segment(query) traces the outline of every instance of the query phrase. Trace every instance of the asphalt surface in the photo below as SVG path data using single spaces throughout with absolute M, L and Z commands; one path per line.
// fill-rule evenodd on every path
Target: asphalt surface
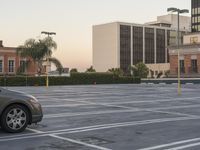
M 172 150 L 186 149 L 193 150 L 200 150 L 200 85 L 183 85 L 181 97 L 177 95 L 176 85 L 156 85 L 142 84 L 140 85 L 102 85 L 80 86 L 63 86 L 44 88 L 46 87 L 11 87 L 8 89 L 16 90 L 28 93 L 38 98 L 43 107 L 44 115 L 43 121 L 36 125 L 30 125 L 25 132 L 17 134 L 12 134 L 4 133 L 0 128 L 0 150 L 97 150 L 147 150 L 161 150 L 165 149 Z

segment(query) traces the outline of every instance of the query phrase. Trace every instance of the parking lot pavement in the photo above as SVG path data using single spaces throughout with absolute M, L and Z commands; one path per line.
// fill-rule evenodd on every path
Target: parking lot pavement
M 200 149 L 200 134 L 199 130 L 200 124 L 200 96 L 199 91 L 200 85 L 183 85 L 181 97 L 177 95 L 176 85 L 153 85 L 143 84 L 141 85 L 104 85 L 72 86 L 38 87 L 7 87 L 10 89 L 25 92 L 33 95 L 38 98 L 43 107 L 44 115 L 43 121 L 36 125 L 31 125 L 25 132 L 18 134 L 9 134 L 5 133 L 0 130 L 0 150 L 50 150 L 93 150 L 97 149 L 102 150 L 133 150 L 137 149 L 144 150 L 156 150 L 167 149 L 171 150 L 188 149 Z

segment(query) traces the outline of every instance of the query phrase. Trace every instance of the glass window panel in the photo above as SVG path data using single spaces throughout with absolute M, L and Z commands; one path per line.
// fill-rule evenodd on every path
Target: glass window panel
M 195 9 L 193 7 L 192 11 L 192 14 L 195 14 Z
M 0 72 L 3 72 L 3 60 L 0 60 Z
M 8 65 L 9 69 L 8 67 L 9 72 L 12 72 L 10 73 L 14 72 L 14 60 L 9 60 L 9 65 L 8 63 L 9 67 Z
M 192 17 L 192 23 L 195 23 L 195 17 Z
M 26 62 L 23 60 L 21 60 L 20 63 L 20 72 L 23 73 L 25 72 Z
M 200 7 L 198 7 L 198 13 L 200 13 Z
M 195 8 L 195 14 L 198 14 L 198 8 Z

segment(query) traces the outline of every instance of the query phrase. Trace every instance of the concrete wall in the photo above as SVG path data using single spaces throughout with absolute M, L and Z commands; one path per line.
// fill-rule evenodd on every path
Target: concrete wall
M 119 37 L 119 27 L 118 23 L 108 23 L 110 24 L 99 25 L 93 26 L 93 66 L 97 72 L 106 72 L 108 69 L 113 68 L 118 68 L 120 67 L 119 60 Z
M 152 78 L 150 77 L 154 76 L 152 77 L 156 78 L 158 74 L 162 72 L 163 73 L 162 78 L 164 76 L 166 72 L 170 70 L 170 64 L 168 63 L 163 63 L 159 64 L 146 64 L 146 65 L 149 69 L 149 73 L 148 77 Z M 153 71 L 153 74 L 151 74 L 152 72 L 150 71 Z
M 166 21 L 171 23 L 172 24 L 171 28 L 177 29 L 177 21 L 178 19 L 176 14 L 170 14 L 166 15 L 160 16 L 157 17 L 157 21 Z M 182 30 L 191 31 L 191 18 L 187 16 L 181 16 L 180 14 L 180 29 Z

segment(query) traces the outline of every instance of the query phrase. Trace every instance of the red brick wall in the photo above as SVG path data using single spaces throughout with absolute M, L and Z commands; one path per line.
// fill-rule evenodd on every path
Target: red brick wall
M 6 73 L 10 74 L 8 71 L 8 60 L 10 57 L 15 59 L 15 69 L 14 73 L 15 71 L 14 75 L 16 73 L 18 68 L 19 68 L 20 64 L 20 58 L 16 53 L 9 50 L 7 51 L 9 52 L 5 52 L 5 49 L 4 51 L 0 51 L 0 57 L 3 57 L 4 61 L 4 73 Z M 32 75 L 36 73 L 37 73 L 37 65 L 35 64 L 34 63 L 32 59 L 31 58 L 27 58 L 25 59 L 30 60 L 27 71 L 27 74 Z
M 171 55 L 170 58 L 170 73 L 173 74 L 177 74 L 177 70 L 176 70 L 178 66 L 178 60 L 177 55 Z M 189 69 L 191 66 L 191 57 L 192 55 L 187 54 L 189 55 L 184 55 L 184 60 L 185 70 L 185 74 L 189 74 Z M 195 54 L 197 55 L 197 60 L 198 72 L 200 75 L 200 54 Z
M 200 74 L 200 55 L 197 55 L 197 62 L 198 70 L 198 74 Z
M 177 70 L 178 62 L 177 56 L 173 55 L 171 55 L 170 58 L 170 73 L 173 74 L 177 74 Z
M 185 74 L 189 74 L 189 67 L 191 67 L 191 55 L 185 55 L 184 58 L 185 72 Z

